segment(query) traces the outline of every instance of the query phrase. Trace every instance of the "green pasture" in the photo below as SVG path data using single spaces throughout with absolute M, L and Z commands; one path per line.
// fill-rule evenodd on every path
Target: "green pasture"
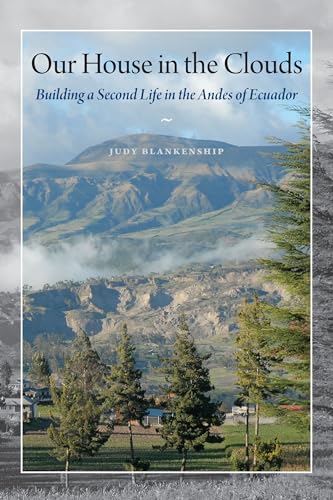
M 210 443 L 205 445 L 205 449 L 200 452 L 189 452 L 187 471 L 232 471 L 229 457 L 233 448 L 244 446 L 244 424 L 235 425 L 225 425 L 215 430 L 222 434 L 225 440 L 221 443 Z M 282 446 L 283 452 L 283 461 L 282 470 L 294 471 L 309 470 L 309 434 L 288 425 L 268 424 L 261 426 L 261 435 L 264 440 L 278 438 Z M 119 432 L 118 426 L 117 433 L 113 433 L 108 441 L 94 457 L 84 457 L 80 460 L 72 461 L 71 470 L 76 471 L 82 470 L 87 471 L 118 471 L 125 470 L 126 461 L 129 457 L 129 444 L 126 426 Z M 157 432 L 154 426 L 142 432 L 140 428 L 134 438 L 135 451 L 142 461 L 150 461 L 150 471 L 179 471 L 181 457 L 175 449 L 161 450 L 157 448 L 163 445 L 163 441 Z M 43 428 L 38 433 L 35 424 L 28 433 L 24 435 L 24 470 L 28 471 L 63 470 L 64 464 L 56 460 L 52 455 L 52 444 Z M 253 442 L 254 427 L 250 425 L 250 442 Z M 44 420 L 40 419 L 40 423 Z

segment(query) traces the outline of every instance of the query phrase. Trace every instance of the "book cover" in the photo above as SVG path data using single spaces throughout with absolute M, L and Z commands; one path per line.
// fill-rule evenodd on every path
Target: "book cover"
M 131 473 L 198 472 L 307 472 L 311 470 L 311 309 L 310 305 L 311 109 L 311 31 L 24 31 L 22 35 L 23 211 L 23 291 L 22 366 L 23 387 L 22 472 L 127 472 Z

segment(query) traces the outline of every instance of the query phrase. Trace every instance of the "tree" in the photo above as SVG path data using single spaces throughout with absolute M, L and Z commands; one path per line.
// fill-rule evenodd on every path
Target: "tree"
M 11 366 L 8 362 L 9 361 L 4 361 L 1 366 L 0 371 L 1 369 L 1 380 L 7 390 L 13 373 Z
M 111 432 L 111 427 L 107 421 L 103 421 L 103 407 L 100 395 L 100 389 L 105 368 L 100 361 L 97 353 L 92 348 L 88 337 L 81 331 L 73 344 L 73 353 L 65 362 L 63 383 L 60 390 L 51 379 L 51 392 L 55 410 L 54 423 L 48 428 L 48 434 L 54 446 L 53 453 L 59 461 L 65 461 L 65 471 L 69 472 L 71 460 L 87 455 L 94 456 L 109 437 Z
M 304 316 L 309 315 L 310 279 L 310 222 L 311 218 L 310 207 L 310 170 L 311 162 L 310 139 L 310 129 L 305 118 L 298 122 L 300 133 L 300 138 L 298 142 L 289 142 L 276 139 L 271 141 L 283 146 L 283 152 L 273 154 L 273 159 L 278 167 L 283 168 L 289 177 L 281 185 L 265 185 L 265 187 L 274 193 L 276 202 L 274 210 L 275 214 L 269 228 L 269 236 L 279 252 L 272 259 L 262 259 L 261 262 L 269 272 L 269 274 L 273 281 L 282 285 L 292 294 L 297 297 L 297 306 Z
M 107 372 L 107 369 L 105 365 L 101 360 L 99 354 L 91 346 L 89 338 L 81 328 L 72 344 L 72 354 L 70 357 L 70 362 L 65 360 L 65 367 L 68 373 L 73 379 L 78 387 L 82 389 L 85 393 L 90 392 L 94 394 L 101 393 L 104 387 L 104 377 Z
M 128 426 L 130 451 L 130 464 L 132 472 L 141 467 L 147 467 L 147 464 L 140 463 L 139 459 L 135 457 L 133 438 L 132 422 L 135 420 L 142 424 L 142 420 L 147 410 L 147 403 L 144 396 L 145 392 L 141 387 L 141 379 L 142 375 L 141 371 L 135 368 L 135 360 L 134 356 L 135 348 L 132 343 L 132 341 L 127 329 L 127 325 L 124 324 L 120 340 L 117 351 L 118 359 L 118 363 L 112 366 L 110 374 L 106 378 L 106 405 L 115 411 L 117 421 Z
M 163 369 L 165 374 L 167 384 L 166 389 L 167 400 L 166 407 L 169 415 L 163 419 L 163 426 L 160 434 L 165 441 L 165 447 L 174 447 L 182 454 L 181 471 L 186 471 L 188 451 L 192 449 L 196 451 L 201 451 L 210 437 L 210 429 L 213 424 L 217 425 L 222 423 L 223 417 L 218 411 L 219 403 L 213 403 L 207 393 L 213 389 L 210 381 L 209 370 L 204 366 L 204 362 L 208 359 L 210 355 L 200 355 L 197 351 L 193 338 L 190 333 L 185 317 L 183 315 L 179 321 L 179 329 L 177 333 L 172 355 L 165 360 Z
M 257 443 L 259 435 L 259 423 L 261 402 L 267 398 L 271 393 L 271 386 L 270 375 L 272 363 L 277 360 L 270 352 L 270 342 L 269 338 L 270 324 L 264 313 L 264 305 L 255 294 L 253 303 L 248 303 L 245 299 L 239 314 L 239 325 L 240 329 L 236 339 L 236 352 L 235 356 L 237 365 L 237 375 L 238 385 L 241 390 L 240 397 L 241 401 L 246 403 L 247 410 L 246 415 L 245 450 L 245 466 L 249 471 L 249 402 L 255 403 L 255 438 L 253 460 L 253 465 L 255 468 L 257 461 Z
M 32 382 L 39 386 L 50 386 L 50 378 L 51 372 L 48 361 L 43 353 L 38 351 L 38 352 L 33 353 L 32 358 L 31 364 L 31 368 L 29 372 L 29 376 Z
M 310 168 L 311 163 L 310 140 L 310 130 L 308 120 L 309 111 L 305 109 L 298 109 L 301 118 L 298 124 L 300 135 L 298 142 L 273 141 L 283 146 L 282 152 L 274 154 L 275 163 L 288 173 L 287 180 L 277 186 L 265 186 L 276 195 L 275 214 L 268 235 L 276 247 L 275 255 L 269 259 L 260 259 L 261 263 L 268 272 L 268 278 L 280 285 L 289 293 L 290 299 L 286 305 L 266 305 L 266 312 L 271 322 L 270 334 L 271 350 L 276 352 L 283 361 L 279 365 L 280 370 L 284 370 L 285 377 L 280 379 L 280 387 L 281 391 L 292 393 L 292 398 L 296 396 L 303 399 L 305 404 L 309 405 L 310 379 L 310 254 Z
M 260 467 L 257 462 L 260 454 L 264 450 L 277 456 L 280 452 L 279 447 L 269 443 L 262 443 L 259 438 L 259 404 L 271 391 L 283 397 L 302 398 L 309 404 L 310 376 L 309 372 L 310 352 L 310 133 L 308 121 L 309 110 L 298 109 L 301 119 L 298 124 L 300 131 L 300 138 L 298 142 L 288 142 L 275 139 L 273 142 L 283 147 L 280 152 L 274 154 L 275 163 L 288 174 L 280 185 L 264 185 L 265 188 L 273 192 L 275 196 L 274 215 L 269 227 L 268 236 L 275 246 L 276 252 L 271 258 L 258 260 L 266 268 L 268 279 L 281 286 L 290 296 L 283 302 L 276 305 L 260 303 L 255 297 L 254 304 L 244 304 L 239 317 L 240 331 L 236 342 L 238 349 L 236 354 L 238 382 L 242 390 L 242 395 L 247 404 L 246 456 L 247 469 L 249 465 L 248 434 L 248 404 L 252 399 L 256 404 L 256 423 L 254 453 L 254 468 Z

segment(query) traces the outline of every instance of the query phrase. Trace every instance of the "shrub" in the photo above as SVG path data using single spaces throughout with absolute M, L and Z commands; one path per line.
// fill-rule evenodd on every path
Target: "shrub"
M 236 448 L 234 449 L 233 449 L 230 455 L 230 462 L 232 466 L 232 470 L 237 471 L 244 471 L 248 470 L 247 466 L 246 461 L 245 449 L 241 448 Z
M 281 459 L 282 450 L 279 442 L 277 438 L 272 441 L 263 441 L 259 438 L 256 439 L 257 449 L 257 464 L 255 470 L 261 471 L 270 470 L 276 471 L 281 469 L 282 462 L 282 457 Z

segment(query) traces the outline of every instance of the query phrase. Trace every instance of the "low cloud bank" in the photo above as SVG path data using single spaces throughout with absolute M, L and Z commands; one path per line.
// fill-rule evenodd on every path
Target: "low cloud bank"
M 149 242 L 107 241 L 94 237 L 80 238 L 70 243 L 61 243 L 57 246 L 49 248 L 37 244 L 31 245 L 25 245 L 23 253 L 23 282 L 35 288 L 40 288 L 46 283 L 52 284 L 58 281 L 67 280 L 81 281 L 91 277 L 108 277 L 126 274 L 148 274 L 154 272 L 162 273 L 175 270 L 181 266 L 197 263 L 210 264 L 237 262 L 243 262 L 260 257 L 272 252 L 272 244 L 263 240 L 261 235 L 243 240 L 233 245 L 227 245 L 224 240 L 218 240 L 212 248 L 192 250 L 194 246 L 189 243 L 162 250 L 152 246 Z
M 20 253 L 20 246 L 17 242 L 8 249 L 1 251 L 0 256 L 0 274 L 1 278 L 0 285 L 0 291 L 8 291 L 12 292 L 16 290 L 20 287 L 21 260 Z

